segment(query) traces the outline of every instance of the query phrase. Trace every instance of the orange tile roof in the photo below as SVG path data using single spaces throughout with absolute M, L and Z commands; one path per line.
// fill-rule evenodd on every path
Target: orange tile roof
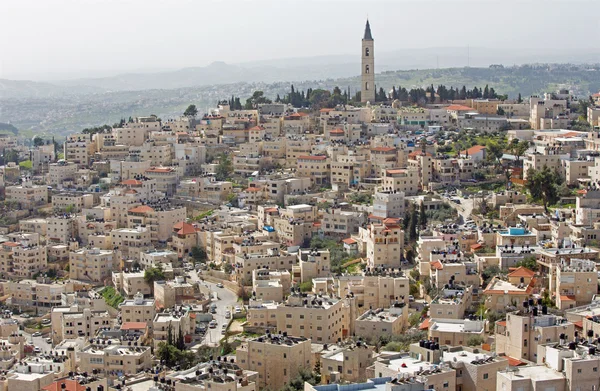
M 268 208 L 264 209 L 265 214 L 266 213 L 269 213 L 278 212 L 278 208 Z
M 167 167 L 153 167 L 151 168 L 146 170 L 146 172 L 147 172 L 166 173 L 174 171 L 173 168 Z
M 563 301 L 576 301 L 574 296 L 566 295 L 560 295 L 560 300 Z
M 562 137 L 567 137 L 565 138 L 574 137 L 581 137 L 581 134 L 578 132 L 570 131 L 572 132 L 568 132 L 562 135 Z
M 386 218 L 383 220 L 383 224 L 388 224 L 392 225 L 397 224 L 401 221 L 400 220 L 399 218 Z
M 468 152 L 468 155 L 472 155 L 477 153 L 483 150 L 487 150 L 485 146 L 476 145 L 466 150 L 460 151 L 460 155 L 466 155 Z
M 137 194 L 138 192 L 134 189 L 127 189 L 129 190 L 125 191 L 125 194 Z
M 342 240 L 344 243 L 349 245 L 357 243 L 357 241 L 355 239 L 351 238 L 347 238 Z
M 455 104 L 456 105 L 451 105 L 447 107 L 446 106 L 446 110 L 451 111 L 470 111 L 474 109 L 472 108 L 467 106 Z
M 245 190 L 248 192 L 259 192 L 263 190 L 261 188 L 253 187 L 249 187 Z
M 295 117 L 295 118 L 308 116 L 308 114 L 306 113 L 300 112 L 296 112 L 292 114 L 287 117 Z
M 430 325 L 430 318 L 426 318 L 419 326 L 419 329 L 422 330 L 428 330 Z
M 342 129 L 334 129 L 330 131 L 330 134 L 342 134 L 342 135 L 344 134 L 344 130 Z
M 433 261 L 435 262 L 431 262 L 431 267 L 432 267 L 437 270 L 442 270 L 443 268 L 443 264 L 439 261 Z
M 62 379 L 54 382 L 40 389 L 46 391 L 85 391 L 86 387 L 80 384 L 77 380 L 71 379 Z M 66 386 L 63 388 L 63 384 Z
M 148 326 L 146 322 L 124 322 L 121 326 L 120 330 L 133 330 L 146 329 Z
M 507 358 L 509 366 L 518 366 L 525 365 L 525 363 L 519 359 L 508 356 L 504 356 Z
M 385 173 L 392 174 L 397 174 L 404 173 L 407 171 L 403 169 L 389 169 L 385 171 L 387 172 Z
M 129 180 L 122 181 L 121 184 L 124 185 L 129 185 L 127 186 L 134 185 L 141 185 L 142 183 L 143 182 L 138 180 L 132 179 L 127 179 Z
M 146 205 L 140 205 L 129 210 L 129 212 L 136 213 L 144 213 L 153 212 L 154 210 L 154 209 Z
M 477 244 L 474 244 L 470 246 L 471 250 L 476 250 L 481 248 L 484 246 L 480 243 L 475 243 Z
M 260 126 L 255 126 L 249 129 L 249 130 L 254 131 L 258 131 L 266 129 L 263 126 L 259 125 Z
M 535 272 L 529 269 L 522 266 L 509 273 L 508 276 L 511 277 L 527 277 L 532 278 L 535 274 Z
M 324 160 L 328 158 L 325 156 L 311 156 L 307 155 L 305 156 L 299 156 L 298 159 L 309 160 Z
M 410 152 L 408 155 L 409 158 L 413 158 L 417 156 L 432 156 L 432 154 L 427 152 L 423 153 L 422 151 L 412 151 L 414 152 Z
M 324 108 L 319 110 L 321 111 L 319 112 L 323 113 L 327 113 L 332 111 L 335 109 L 329 108 Z
M 177 230 L 177 234 L 181 235 L 185 235 L 192 234 L 196 232 L 196 230 L 194 226 L 188 223 L 182 222 L 181 222 L 174 225 L 174 229 Z
M 16 247 L 20 246 L 20 244 L 15 242 L 5 242 L 1 244 L 4 246 L 12 247 Z
M 506 327 L 507 323 L 506 321 L 497 321 L 496 323 L 501 326 Z
M 573 323 L 576 328 L 583 329 L 583 322 L 581 321 L 575 321 L 577 322 L 573 322 Z

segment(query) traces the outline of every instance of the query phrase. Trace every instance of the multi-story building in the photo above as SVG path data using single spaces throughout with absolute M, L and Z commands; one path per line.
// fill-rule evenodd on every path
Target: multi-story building
M 32 308 L 39 307 L 50 308 L 61 305 L 61 299 L 62 295 L 66 290 L 66 286 L 62 284 L 39 282 L 31 280 L 23 280 L 19 281 L 8 281 L 2 284 L 4 294 L 10 296 L 10 302 L 12 305 L 19 306 L 23 308 Z
M 29 245 L 27 241 L 22 241 L 19 246 L 13 247 L 12 262 L 13 262 L 12 275 L 17 278 L 30 278 L 39 273 L 47 270 L 47 253 L 46 246 L 34 245 Z
M 195 285 L 185 281 L 184 277 L 176 276 L 173 280 L 161 281 L 154 281 L 154 297 L 156 301 L 156 306 L 162 308 L 170 308 L 178 304 L 182 304 L 184 302 L 193 301 L 200 298 L 195 288 Z
M 187 211 L 185 207 L 171 207 L 167 201 L 163 202 L 157 202 L 150 204 L 136 206 L 128 211 L 128 228 L 134 228 L 138 226 L 142 226 L 147 227 L 150 231 L 152 243 L 166 243 L 171 236 L 172 232 L 172 228 L 177 222 L 185 221 Z
M 24 177 L 21 185 L 13 186 L 7 186 L 5 190 L 5 197 L 6 201 L 16 202 L 21 208 L 26 209 L 34 208 L 38 206 L 46 204 L 48 201 L 48 190 L 47 186 L 41 186 L 33 185 L 33 183 L 29 177 Z
M 202 363 L 185 370 L 172 372 L 167 375 L 167 380 L 177 384 L 177 389 L 184 391 L 258 391 L 259 388 L 257 384 L 258 376 L 257 372 L 242 370 L 237 364 L 218 360 L 212 360 L 206 363 Z
M 146 370 L 152 368 L 152 355 L 150 346 L 137 346 L 137 342 L 133 345 L 119 345 L 97 344 L 90 344 L 77 353 L 79 369 L 90 373 L 97 373 L 107 375 L 114 373 L 122 373 L 133 374 L 142 373 Z
M 48 169 L 47 181 L 48 185 L 55 186 L 62 188 L 62 184 L 66 182 L 73 181 L 75 177 L 78 170 L 78 165 L 73 162 L 61 160 L 56 163 L 50 163 Z
M 182 332 L 184 337 L 195 332 L 195 320 L 191 316 L 191 311 L 185 306 L 165 310 L 156 314 L 153 321 L 152 328 L 155 347 L 161 342 L 167 341 L 169 333 L 177 338 L 177 336 Z
M 123 257 L 127 259 L 139 260 L 140 256 L 140 252 L 147 251 L 153 248 L 152 243 L 150 230 L 146 227 L 139 226 L 134 228 L 121 228 L 110 231 L 110 239 L 113 247 L 121 252 Z
M 583 259 L 571 259 L 569 264 L 561 263 L 550 269 L 549 280 L 549 291 L 555 292 L 556 304 L 559 309 L 563 310 L 589 304 L 598 292 L 598 273 L 595 261 Z
M 139 293 L 146 297 L 151 296 L 152 294 L 152 288 L 149 283 L 145 280 L 143 271 L 129 271 L 125 270 L 118 272 L 112 271 L 112 281 L 115 288 L 125 296 L 130 298 Z
M 93 194 L 67 193 L 60 193 L 52 196 L 52 206 L 55 212 L 63 212 L 76 213 L 81 212 L 85 208 L 93 208 L 94 198 Z
M 290 293 L 291 283 L 291 273 L 287 270 L 256 269 L 252 271 L 252 289 L 253 295 L 257 300 L 261 300 L 278 302 L 282 302 L 285 296 Z
M 393 304 L 389 309 L 377 308 L 379 309 L 369 309 L 358 317 L 354 323 L 355 335 L 361 338 L 370 339 L 401 334 L 408 326 L 408 306 L 402 301 Z
M 275 312 L 278 330 L 284 331 L 291 335 L 308 338 L 317 343 L 331 343 L 350 334 L 350 327 L 355 317 L 353 304 L 330 296 L 302 295 L 294 291 L 288 298 L 286 302 L 278 305 Z
M 80 337 L 87 338 L 94 337 L 99 329 L 112 326 L 113 319 L 107 311 L 97 310 L 93 310 L 89 308 L 82 308 L 77 305 L 69 307 L 53 307 L 51 313 L 51 322 L 53 343 L 57 343 L 65 339 L 75 339 Z
M 331 174 L 331 164 L 329 158 L 326 156 L 320 156 L 304 155 L 304 156 L 297 156 L 296 175 L 300 177 L 306 177 L 310 178 L 313 185 L 320 185 L 329 183 Z
M 141 293 L 136 293 L 132 299 L 127 299 L 120 304 L 119 307 L 122 323 L 131 322 L 145 322 L 151 331 L 156 312 L 155 301 L 154 299 L 145 299 Z
M 473 293 L 472 290 L 472 286 L 460 286 L 459 284 L 443 288 L 438 295 L 431 301 L 429 310 L 432 317 L 450 319 L 463 319 L 465 316 L 465 312 L 471 307 Z
M 355 343 L 348 343 L 323 346 L 323 350 L 318 352 L 320 361 L 321 381 L 324 385 L 335 381 L 352 382 L 356 382 L 366 379 L 367 375 L 367 368 L 373 365 L 376 355 L 372 348 L 360 340 Z
M 387 169 L 383 177 L 383 182 L 380 191 L 389 191 L 404 192 L 405 195 L 416 195 L 420 188 L 419 174 L 417 169 L 412 168 L 408 168 L 406 169 Z
M 236 350 L 236 362 L 242 369 L 258 372 L 259 387 L 269 387 L 275 389 L 281 389 L 299 374 L 302 369 L 311 369 L 312 359 L 311 340 L 301 337 L 290 337 L 285 331 L 280 334 L 269 334 L 248 340 Z
M 281 253 L 278 248 L 267 251 L 267 254 L 255 253 L 245 253 L 236 255 L 234 261 L 234 272 L 236 276 L 236 280 L 240 283 L 246 285 L 250 284 L 252 280 L 252 273 L 255 271 L 259 271 L 264 269 L 279 270 L 292 270 L 292 266 L 297 262 L 297 256 L 293 254 L 289 254 Z
M 373 196 L 373 215 L 382 218 L 403 218 L 405 213 L 405 195 L 403 192 L 393 191 L 376 191 Z
M 71 251 L 69 255 L 70 274 L 70 278 L 77 280 L 87 280 L 95 282 L 102 282 L 107 279 L 110 279 L 113 267 L 118 264 L 118 260 L 116 256 L 116 252 L 112 250 L 103 250 L 96 248 L 86 249 L 88 248 L 75 251 Z
M 400 268 L 403 257 L 404 239 L 404 232 L 395 220 L 387 223 L 385 219 L 383 224 L 370 224 L 367 228 L 359 227 L 359 236 L 366 244 L 367 263 L 370 268 L 381 266 L 396 268 Z
M 91 139 L 91 135 L 85 134 L 70 134 L 64 144 L 64 152 L 65 160 L 76 164 L 83 167 L 89 166 L 91 158 L 96 150 L 96 144 Z
M 479 337 L 483 338 L 485 334 L 485 322 L 480 320 L 458 319 L 443 319 L 429 318 L 428 337 L 437 343 L 444 345 L 458 346 L 467 345 L 467 341 L 472 337 Z
M 309 250 L 302 250 L 298 252 L 298 266 L 300 273 L 300 281 L 303 282 L 311 281 L 313 278 L 326 277 L 331 274 L 331 262 L 329 250 L 322 250 L 313 249 Z

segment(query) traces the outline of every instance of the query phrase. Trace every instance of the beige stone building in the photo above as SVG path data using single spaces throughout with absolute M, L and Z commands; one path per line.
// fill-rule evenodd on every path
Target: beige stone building
M 429 328 L 428 330 L 429 338 L 437 343 L 444 345 L 459 346 L 466 345 L 470 337 L 479 337 L 483 338 L 485 334 L 485 322 L 480 320 L 456 319 L 441 319 L 431 318 L 429 321 Z
M 234 265 L 234 271 L 236 280 L 243 285 L 249 285 L 252 281 L 252 276 L 255 271 L 260 271 L 266 268 L 273 270 L 292 270 L 293 265 L 295 265 L 297 260 L 296 255 L 283 253 L 277 248 L 270 251 L 265 254 L 257 253 L 244 253 L 235 256 Z
M 123 323 L 130 322 L 145 322 L 151 331 L 152 330 L 153 322 L 156 314 L 155 299 L 144 299 L 143 295 L 139 294 L 135 294 L 133 299 L 128 299 L 124 301 L 118 306 L 121 314 L 121 319 Z
M 89 308 L 83 308 L 78 305 L 74 305 L 69 307 L 53 307 L 51 313 L 51 326 L 53 332 L 51 336 L 53 343 L 57 343 L 65 339 L 73 339 L 81 337 L 86 338 L 94 337 L 99 329 L 112 326 L 113 319 L 107 311 L 97 310 L 93 310 Z
M 258 374 L 252 371 L 242 370 L 237 364 L 224 361 L 211 360 L 210 362 L 202 363 L 186 370 L 176 372 L 172 372 L 167 375 L 167 379 L 175 382 L 175 391 L 258 391 Z
M 285 296 L 289 294 L 292 282 L 290 272 L 287 270 L 256 269 L 252 271 L 252 287 L 253 297 L 259 300 L 282 302 Z
M 323 345 L 323 350 L 319 352 L 320 359 L 321 383 L 326 384 L 334 383 L 334 380 L 352 383 L 365 381 L 367 378 L 367 368 L 373 364 L 375 359 L 376 354 L 371 347 L 361 341 L 361 342 L 339 345 Z
M 385 191 L 390 191 L 403 192 L 407 195 L 416 195 L 419 190 L 420 183 L 418 170 L 414 168 L 398 169 L 386 169 L 383 178 L 382 187 L 378 190 Z
M 107 345 L 92 344 L 83 348 L 77 355 L 80 370 L 92 373 L 94 370 L 101 374 L 108 375 L 114 372 L 120 372 L 131 375 L 143 372 L 152 367 L 152 358 L 151 347 L 147 346 Z
M 381 308 L 377 309 L 369 309 L 357 318 L 354 323 L 355 335 L 370 341 L 374 338 L 396 335 L 400 335 L 408 326 L 408 306 L 403 302 L 399 302 L 386 309 Z
M 296 377 L 301 369 L 311 369 L 311 341 L 305 338 L 288 336 L 285 331 L 281 334 L 267 334 L 263 336 L 249 340 L 236 349 L 236 363 L 243 369 L 257 372 L 259 387 L 268 387 L 274 389 L 281 389 L 289 382 Z
M 187 302 L 193 302 L 200 298 L 199 294 L 198 294 L 194 285 L 188 282 L 181 276 L 177 276 L 173 280 L 161 281 L 154 281 L 154 297 L 156 301 L 156 306 L 160 308 L 169 308 Z
M 92 142 L 91 135 L 85 134 L 70 134 L 64 144 L 64 156 L 66 161 L 74 163 L 82 167 L 86 167 L 89 166 L 90 160 L 96 150 L 96 143 Z
M 554 293 L 556 300 L 556 306 L 562 310 L 582 306 L 590 303 L 598 292 L 598 273 L 595 261 L 580 259 L 571 259 L 569 264 L 561 263 L 550 269 L 549 282 L 549 290 Z
M 403 258 L 404 238 L 404 232 L 395 220 L 387 223 L 385 219 L 382 224 L 371 224 L 366 228 L 359 227 L 359 236 L 366 244 L 367 266 L 372 268 L 382 266 L 397 268 L 401 267 L 401 259 Z
M 71 251 L 69 255 L 70 272 L 70 278 L 78 280 L 86 280 L 96 282 L 102 282 L 107 279 L 110 279 L 113 268 L 118 265 L 119 259 L 117 259 L 118 253 L 112 250 L 102 250 L 95 247 L 90 249 L 82 249 L 75 251 Z
M 146 227 L 139 226 L 134 228 L 121 228 L 110 231 L 110 239 L 113 247 L 120 251 L 123 257 L 127 259 L 139 260 L 140 256 L 140 252 L 149 250 L 153 248 L 151 238 L 151 231 Z
M 24 178 L 21 185 L 13 186 L 7 186 L 5 190 L 5 197 L 6 201 L 16 202 L 22 209 L 28 209 L 43 205 L 45 205 L 48 201 L 48 190 L 47 186 L 40 186 L 34 185 L 30 178 Z
M 152 294 L 152 288 L 144 278 L 144 271 L 128 271 L 125 270 L 121 271 L 112 271 L 112 281 L 115 288 L 125 296 L 130 298 L 139 293 L 146 297 L 151 296 Z
M 485 351 L 463 347 L 452 347 L 442 353 L 441 360 L 449 365 L 456 372 L 456 382 L 457 390 L 468 391 L 492 391 L 496 390 L 497 372 L 505 370 L 509 367 L 509 360 L 503 357 L 499 357 L 492 355 Z
M 138 226 L 146 226 L 150 231 L 152 243 L 165 243 L 171 236 L 172 232 L 172 228 L 177 222 L 185 221 L 187 210 L 185 207 L 172 207 L 169 202 L 157 202 L 149 204 L 137 206 L 128 210 L 128 228 L 135 228 Z
M 304 155 L 304 156 L 297 156 L 296 175 L 300 177 L 306 177 L 310 178 L 313 185 L 320 185 L 329 183 L 331 174 L 331 164 L 329 158 L 326 156 L 320 156 Z
M 193 247 L 199 246 L 200 242 L 199 229 L 191 224 L 181 221 L 172 226 L 172 250 L 177 253 L 179 258 L 182 258 L 188 255 Z
M 331 265 L 330 253 L 329 250 L 320 250 L 312 249 L 310 250 L 300 250 L 298 253 L 298 266 L 300 277 L 300 282 L 304 282 L 311 281 L 313 278 L 326 277 L 332 273 L 330 269 Z
M 196 326 L 195 319 L 191 317 L 191 311 L 186 307 L 168 309 L 162 312 L 156 313 L 152 326 L 155 349 L 159 343 L 167 341 L 169 330 L 171 330 L 172 334 L 176 339 L 180 332 L 185 336 L 193 334 Z
M 46 246 L 30 245 L 24 240 L 20 245 L 13 248 L 12 261 L 13 265 L 12 276 L 19 278 L 31 278 L 36 274 L 47 270 L 47 253 Z

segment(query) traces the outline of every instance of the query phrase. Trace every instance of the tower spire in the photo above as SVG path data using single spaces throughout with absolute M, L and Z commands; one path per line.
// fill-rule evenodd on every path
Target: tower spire
M 367 18 L 364 35 L 363 39 L 366 40 L 373 40 L 373 39 L 370 27 L 369 21 Z

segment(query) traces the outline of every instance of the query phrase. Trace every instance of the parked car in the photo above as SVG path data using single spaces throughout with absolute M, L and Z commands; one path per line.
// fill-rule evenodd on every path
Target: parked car
M 34 349 L 35 354 L 36 353 L 40 353 L 41 352 L 41 348 L 36 346 Z
M 235 313 L 238 314 L 242 312 L 240 307 L 239 306 L 235 306 Z
M 408 296 L 409 302 L 414 302 L 415 300 L 414 296 L 412 295 L 410 295 Z
M 226 311 L 225 316 L 226 320 L 227 319 L 231 318 L 231 313 L 230 311 Z
M 224 285 L 222 283 L 218 283 L 215 285 L 219 288 L 224 288 Z
M 209 328 L 213 328 L 213 329 L 217 327 L 217 322 L 214 320 L 212 320 L 209 324 Z
M 52 339 L 50 338 L 46 338 L 45 341 L 49 344 L 51 344 L 52 343 Z
M 32 335 L 32 337 L 40 337 L 42 335 L 41 332 L 34 332 Z

